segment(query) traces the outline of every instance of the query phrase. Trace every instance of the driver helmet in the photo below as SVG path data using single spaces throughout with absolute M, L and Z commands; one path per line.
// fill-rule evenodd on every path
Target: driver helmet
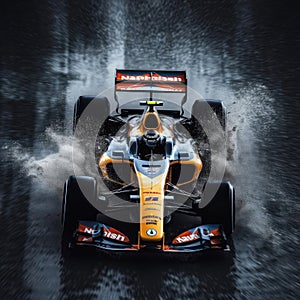
M 160 136 L 158 132 L 155 130 L 149 130 L 145 132 L 143 136 L 143 141 L 145 142 L 146 146 L 151 147 L 149 148 L 154 148 L 159 145 L 160 140 Z

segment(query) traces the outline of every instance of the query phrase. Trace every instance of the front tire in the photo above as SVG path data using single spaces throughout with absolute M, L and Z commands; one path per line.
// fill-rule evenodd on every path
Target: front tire
M 97 196 L 97 183 L 95 179 L 91 177 L 83 176 L 70 176 L 67 180 L 64 187 L 64 191 L 62 207 L 62 221 L 63 229 L 62 240 L 65 245 L 67 245 L 72 242 L 74 233 L 76 229 L 79 220 L 88 220 L 92 221 L 96 220 L 96 217 L 98 212 L 89 201 L 95 201 Z
M 214 192 L 217 188 L 217 191 L 212 200 L 203 208 L 199 209 L 199 213 L 202 215 L 202 224 L 222 224 L 226 236 L 230 236 L 233 232 L 235 227 L 235 194 L 234 190 L 232 186 L 229 182 L 215 183 L 210 183 L 208 182 L 204 188 Z

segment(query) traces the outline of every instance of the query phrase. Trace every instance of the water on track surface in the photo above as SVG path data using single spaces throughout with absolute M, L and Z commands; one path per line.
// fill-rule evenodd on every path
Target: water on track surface
M 56 7 L 50 1 L 40 4 L 30 0 L 3 6 L 4 17 L 1 21 L 1 33 L 5 42 L 1 47 L 1 103 L 1 143 L 0 224 L 5 230 L 1 238 L 1 280 L 3 298 L 85 298 L 89 299 L 142 298 L 253 298 L 274 298 L 297 299 L 299 286 L 298 268 L 299 254 L 299 143 L 300 129 L 298 117 L 300 112 L 299 102 L 299 18 L 296 14 L 296 1 L 284 6 L 279 0 L 271 3 L 235 1 L 75 1 L 62 1 Z M 196 260 L 140 259 L 105 256 L 62 257 L 60 246 L 60 212 L 63 181 L 71 171 L 71 118 L 74 101 L 80 94 L 96 94 L 111 86 L 115 67 L 136 68 L 187 69 L 190 86 L 206 98 L 224 99 L 229 111 L 229 129 L 231 153 L 229 160 L 229 175 L 236 187 L 238 199 L 237 228 L 234 238 L 236 251 L 234 257 L 201 257 Z

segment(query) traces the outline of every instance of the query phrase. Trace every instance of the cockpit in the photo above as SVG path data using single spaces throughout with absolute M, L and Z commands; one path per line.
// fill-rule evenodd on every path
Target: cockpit
M 171 156 L 172 152 L 172 141 L 168 141 L 166 137 L 160 134 L 155 130 L 147 130 L 143 136 L 139 136 L 130 141 L 130 155 L 136 158 L 143 160 L 159 160 L 164 159 Z

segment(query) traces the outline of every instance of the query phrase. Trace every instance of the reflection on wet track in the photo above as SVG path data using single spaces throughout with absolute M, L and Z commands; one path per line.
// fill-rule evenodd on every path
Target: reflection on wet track
M 300 132 L 299 119 L 299 19 L 295 14 L 296 8 L 292 1 L 287 5 L 278 0 L 268 4 L 261 2 L 223 1 L 82 1 L 76 0 L 53 2 L 20 1 L 2 4 L 1 32 L 0 111 L 0 175 L 0 226 L 2 230 L 0 244 L 0 265 L 1 299 L 83 298 L 92 299 L 148 299 L 267 298 L 299 299 L 299 279 L 297 262 L 299 258 L 299 141 Z M 223 99 L 229 110 L 228 155 L 227 177 L 237 186 L 237 227 L 234 236 L 235 253 L 223 255 L 202 255 L 195 257 L 145 257 L 84 253 L 62 256 L 60 242 L 61 231 L 60 220 L 61 196 L 64 179 L 72 172 L 72 150 L 71 127 L 73 105 L 78 96 L 84 94 L 97 94 L 112 86 L 115 68 L 187 69 L 190 86 L 205 98 Z

